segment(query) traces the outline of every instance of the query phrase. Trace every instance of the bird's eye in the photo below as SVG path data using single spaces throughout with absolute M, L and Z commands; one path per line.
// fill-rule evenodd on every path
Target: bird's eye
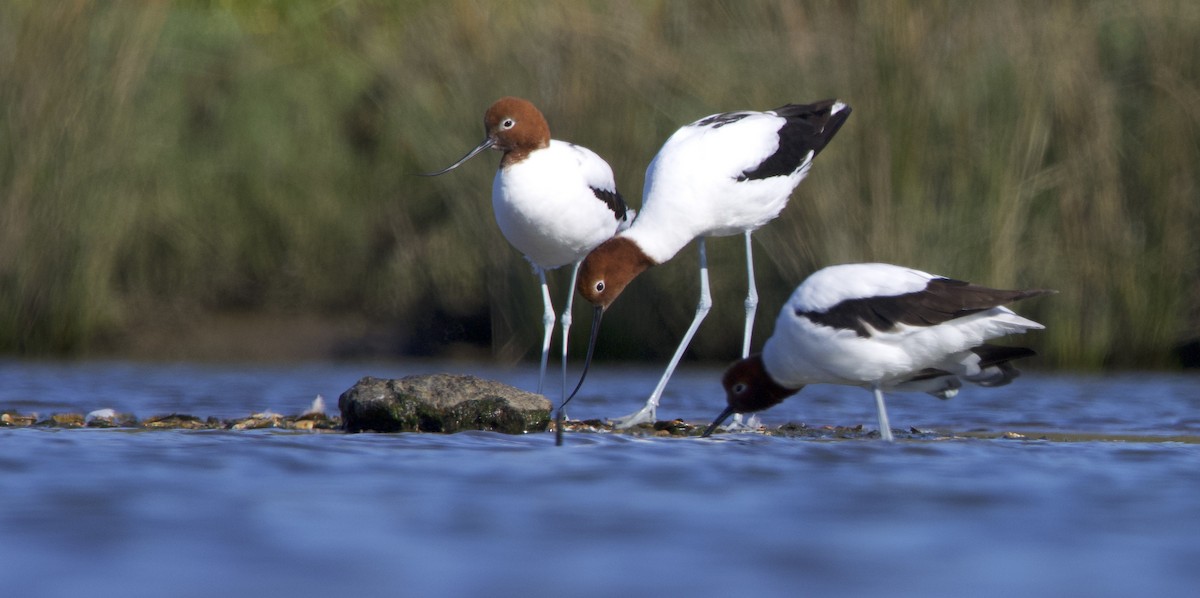
M 603 281 L 599 281 L 595 283 L 595 289 L 597 293 L 602 293 L 605 289 L 605 284 Z
M 732 390 L 734 394 L 743 394 L 748 388 L 747 383 L 739 382 L 733 385 Z
M 511 119 L 505 119 L 502 123 L 502 129 L 511 129 L 515 124 L 515 120 Z

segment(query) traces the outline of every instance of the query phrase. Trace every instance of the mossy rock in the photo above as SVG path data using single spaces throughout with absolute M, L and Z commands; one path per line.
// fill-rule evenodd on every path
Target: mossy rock
M 340 396 L 339 405 L 345 430 L 349 432 L 420 432 L 451 433 L 469 430 L 483 430 L 514 434 L 545 431 L 549 424 L 552 405 L 544 396 L 524 391 L 502 383 L 467 375 L 435 374 L 392 379 L 365 377 Z

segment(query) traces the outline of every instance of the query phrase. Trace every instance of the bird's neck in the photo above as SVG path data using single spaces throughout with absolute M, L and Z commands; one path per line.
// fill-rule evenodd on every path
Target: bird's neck
M 633 242 L 649 260 L 656 264 L 664 263 L 672 258 L 689 243 L 695 238 L 690 228 L 685 226 L 678 226 L 683 223 L 677 220 L 673 223 L 658 221 L 651 213 L 649 218 L 643 213 L 638 216 L 630 227 L 618 235 Z

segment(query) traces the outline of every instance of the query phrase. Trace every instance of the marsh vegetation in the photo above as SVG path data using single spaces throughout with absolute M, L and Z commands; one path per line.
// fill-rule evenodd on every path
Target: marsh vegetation
M 1170 367 L 1173 346 L 1200 335 L 1200 4 L 1179 0 L 1075 2 L 695 2 L 510 3 L 440 0 L 395 2 L 9 2 L 0 13 L 0 352 L 22 355 L 96 354 L 119 349 L 134 329 L 173 326 L 212 314 L 353 318 L 400 331 L 408 340 L 392 349 L 437 351 L 456 341 L 481 343 L 504 360 L 537 354 L 540 308 L 530 269 L 498 233 L 489 211 L 492 169 L 481 162 L 434 181 L 412 175 L 443 166 L 480 141 L 482 109 L 502 94 L 528 97 L 546 113 L 556 137 L 584 144 L 609 159 L 625 197 L 638 206 L 644 169 L 662 141 L 678 126 L 714 112 L 839 96 L 855 111 L 780 218 L 756 234 L 761 305 L 756 335 L 761 343 L 792 287 L 818 266 L 849 261 L 884 260 L 992 285 L 1055 287 L 1061 294 L 1021 307 L 1048 329 L 1030 338 L 1047 367 Z M 600 335 L 602 359 L 664 357 L 691 316 L 696 285 L 693 248 L 640 279 L 604 321 L 623 333 Z M 715 308 L 693 345 L 694 357 L 727 361 L 737 352 L 745 274 L 740 243 L 732 238 L 709 246 Z

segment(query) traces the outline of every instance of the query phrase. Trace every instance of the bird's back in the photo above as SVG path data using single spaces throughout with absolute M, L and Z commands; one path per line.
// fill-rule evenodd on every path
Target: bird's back
M 949 358 L 999 337 L 1044 327 L 1040 324 L 1018 315 L 1002 304 L 1049 292 L 1041 290 L 1013 291 L 990 289 L 890 264 L 852 264 L 826 268 L 813 274 L 797 288 L 777 319 L 775 332 L 764 348 L 764 361 L 782 383 L 796 384 L 823 381 L 849 384 L 894 383 L 911 378 L 916 373 L 930 367 L 945 367 Z
M 808 173 L 813 157 L 822 150 L 844 122 L 851 109 L 843 104 L 831 100 L 807 105 L 788 105 L 770 112 L 745 111 L 715 114 L 680 128 L 665 143 L 648 167 L 643 194 L 642 216 L 646 227 L 655 228 L 669 225 L 690 235 L 685 241 L 700 236 L 726 236 L 756 229 L 778 216 L 787 203 L 792 192 Z M 678 239 L 672 239 L 671 245 L 679 244 Z

